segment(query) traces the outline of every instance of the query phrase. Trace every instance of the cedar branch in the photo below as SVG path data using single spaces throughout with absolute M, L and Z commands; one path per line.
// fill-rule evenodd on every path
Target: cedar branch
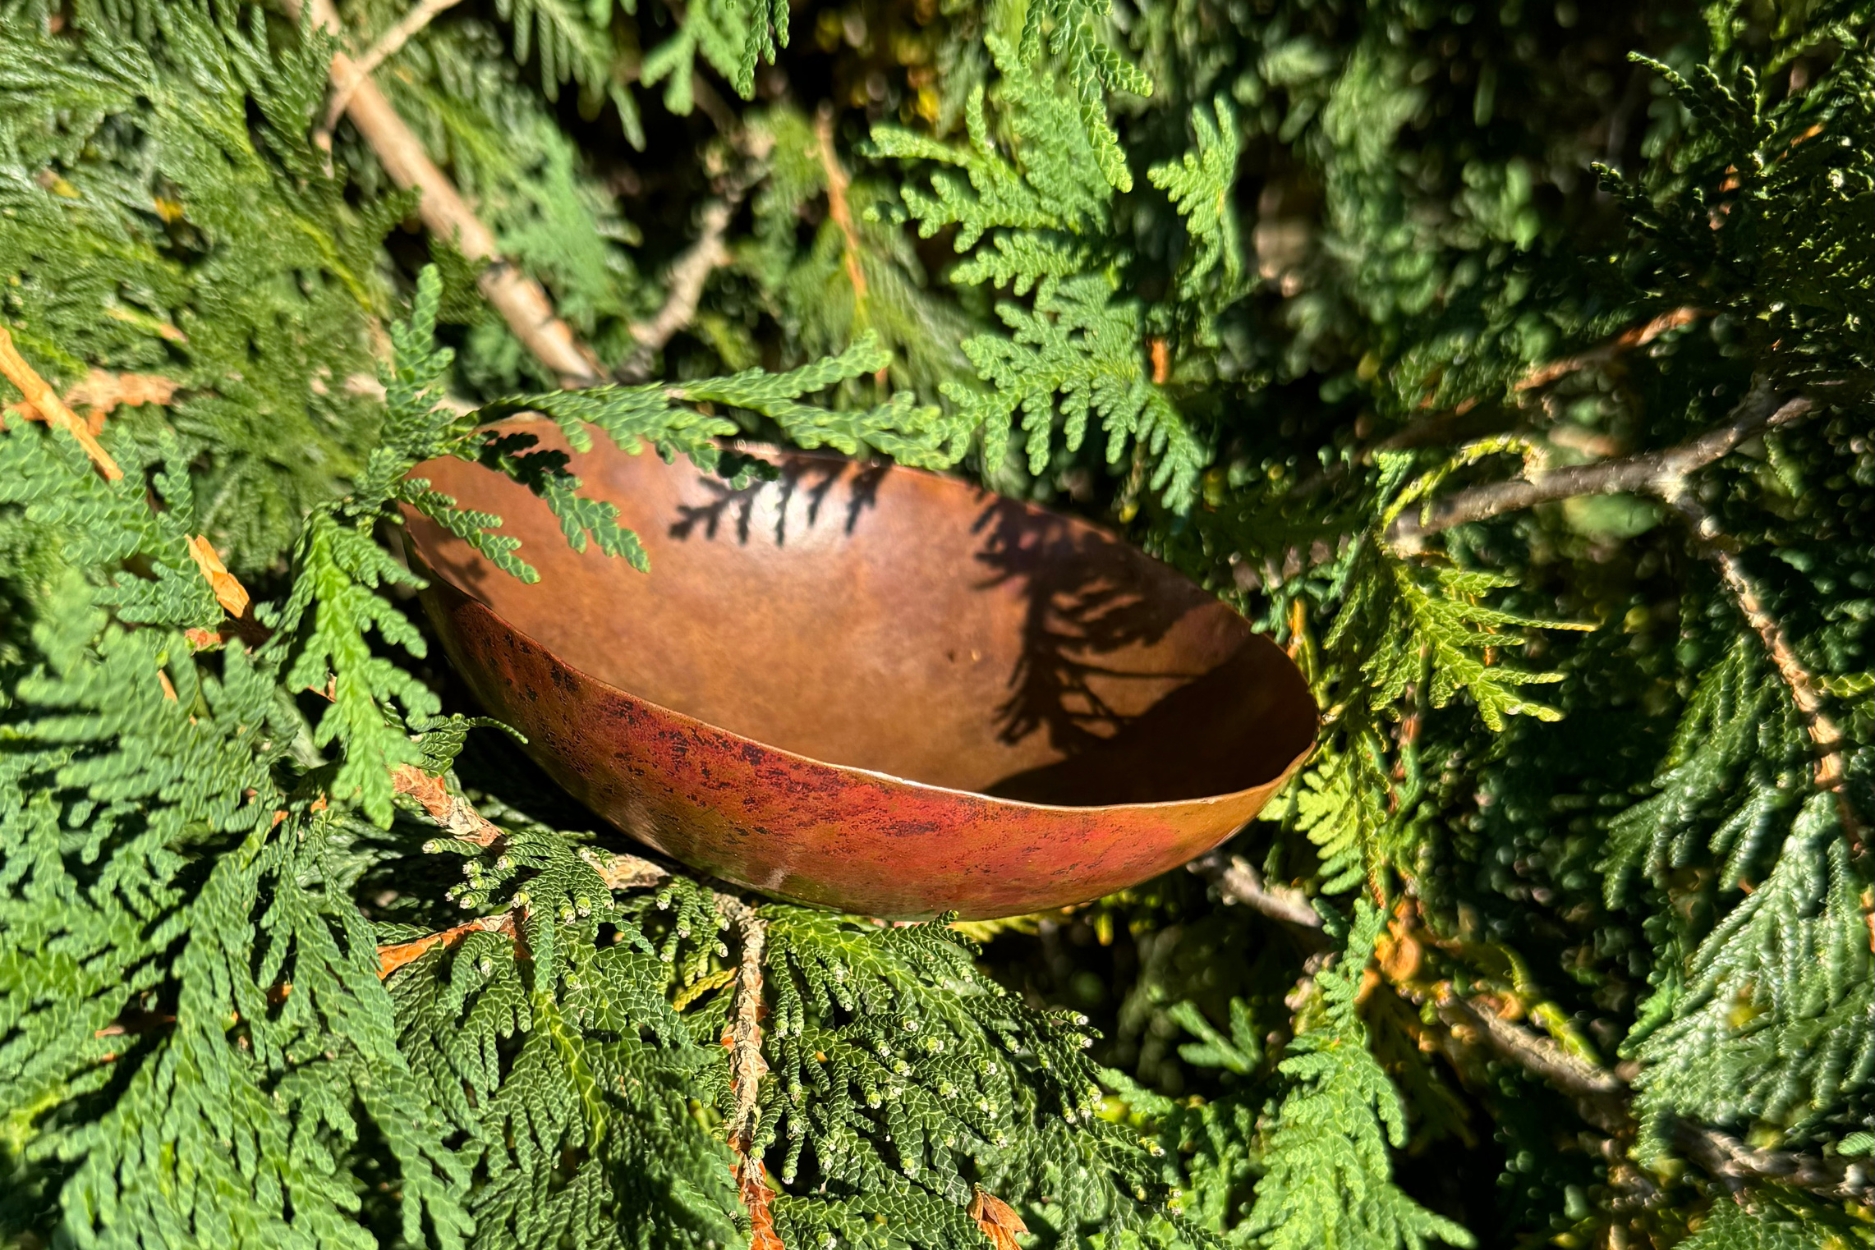
M 1385 540 L 1401 556 L 1420 553 L 1427 536 L 1457 526 L 1563 499 L 1597 494 L 1648 493 L 1669 501 L 1680 496 L 1687 475 L 1719 459 L 1761 431 L 1793 422 L 1812 411 L 1812 401 L 1800 396 L 1781 401 L 1769 383 L 1759 380 L 1733 410 L 1730 422 L 1680 446 L 1617 460 L 1566 467 L 1533 479 L 1493 483 L 1464 490 L 1436 502 L 1419 515 L 1404 514 L 1390 527 Z
M 1569 467 L 1529 480 L 1494 483 L 1463 490 L 1430 506 L 1421 515 L 1404 514 L 1390 527 L 1385 541 L 1401 557 L 1418 554 L 1429 534 L 1547 502 L 1596 494 L 1637 493 L 1654 495 L 1686 517 L 1719 569 L 1721 578 L 1753 630 L 1757 633 L 1802 717 L 1817 754 L 1815 780 L 1820 788 L 1835 792 L 1843 830 L 1859 850 L 1861 843 L 1860 823 L 1845 794 L 1846 766 L 1841 729 L 1827 713 L 1822 691 L 1796 655 L 1782 627 L 1764 606 L 1764 600 L 1736 555 L 1717 542 L 1717 522 L 1685 490 L 1687 476 L 1731 452 L 1754 435 L 1798 421 L 1813 410 L 1812 400 L 1803 396 L 1781 399 L 1767 380 L 1759 378 L 1732 412 L 1730 422 L 1676 447 L 1623 459 Z
M 1489 1007 L 1457 994 L 1449 982 L 1441 982 L 1430 990 L 1389 977 L 1394 990 L 1412 1004 L 1433 1006 L 1453 1047 L 1446 1052 L 1456 1065 L 1481 1040 L 1489 1051 L 1572 1098 L 1584 1120 L 1614 1137 L 1628 1137 L 1635 1127 L 1626 1102 L 1632 1092 L 1623 1073 L 1607 1069 L 1575 1055 L 1550 1038 L 1503 1017 Z M 1795 1153 L 1755 1150 L 1717 1129 L 1682 1119 L 1675 1123 L 1674 1134 L 1677 1146 L 1706 1172 L 1722 1180 L 1775 1182 L 1828 1197 L 1875 1203 L 1875 1183 L 1835 1161 Z M 1214 882 L 1223 902 L 1246 905 L 1307 935 L 1320 935 L 1323 921 L 1311 908 L 1307 917 L 1250 872 L 1232 871 L 1242 863 L 1214 855 L 1191 866 Z
M 503 836 L 503 831 L 478 813 L 468 799 L 450 791 L 444 778 L 405 764 L 392 771 L 393 792 L 411 796 L 437 824 L 454 837 L 486 849 Z M 609 889 L 616 891 L 662 885 L 671 875 L 667 868 L 643 857 L 620 853 L 609 854 L 589 847 L 581 850 L 580 857 L 597 873 Z
M 432 234 L 451 243 L 469 260 L 487 262 L 478 279 L 478 287 L 517 337 L 566 388 L 598 386 L 605 374 L 590 350 L 557 314 L 543 286 L 500 257 L 492 231 L 478 218 L 444 173 L 430 160 L 420 140 L 367 75 L 353 81 L 354 61 L 346 53 L 336 52 L 329 73 L 336 84 L 352 83 L 345 112 L 397 186 L 420 190 L 419 215 Z M 344 28 L 331 0 L 306 0 L 316 25 L 342 36 Z M 280 0 L 286 12 L 297 20 L 303 0 Z

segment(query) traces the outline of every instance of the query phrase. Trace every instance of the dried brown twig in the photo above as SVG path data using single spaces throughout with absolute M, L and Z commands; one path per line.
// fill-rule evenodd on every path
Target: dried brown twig
M 503 835 L 499 828 L 481 816 L 467 799 L 451 792 L 442 777 L 428 773 L 409 765 L 403 765 L 392 771 L 393 792 L 412 797 L 436 823 L 452 837 L 486 849 Z
M 516 912 L 511 911 L 480 917 L 458 926 L 403 942 L 380 945 L 376 950 L 380 961 L 379 978 L 384 980 L 436 947 L 452 948 L 468 935 L 477 932 L 496 932 L 512 939 L 518 931 Z
M 729 149 L 742 160 L 722 169 L 720 154 L 713 153 L 710 159 L 717 198 L 707 203 L 700 213 L 698 238 L 673 264 L 666 275 L 667 294 L 663 306 L 651 319 L 633 324 L 630 330 L 637 346 L 629 359 L 615 372 L 621 382 L 637 382 L 648 377 L 655 357 L 676 333 L 694 321 L 707 280 L 716 269 L 730 264 L 733 258 L 724 240 L 732 217 L 755 182 L 774 145 L 771 135 L 742 127 L 711 90 L 698 92 L 698 103 L 714 100 L 717 110 L 706 109 L 722 133 Z
M 0 373 L 20 391 L 28 405 L 48 423 L 66 431 L 79 443 L 103 477 L 110 481 L 123 478 L 122 470 L 93 434 L 87 423 L 77 417 L 52 388 L 18 352 L 7 329 L 0 324 Z
M 371 73 L 433 19 L 460 0 L 422 0 L 359 58 L 335 53 L 330 73 L 334 89 L 325 119 L 314 135 L 314 142 L 329 152 L 332 131 L 342 114 L 349 117 L 398 186 L 420 190 L 419 214 L 430 232 L 454 244 L 468 260 L 488 262 L 477 280 L 481 291 L 524 345 L 568 388 L 591 387 L 614 379 L 633 383 L 648 378 L 656 353 L 695 317 L 709 275 L 732 259 L 724 241 L 730 220 L 754 179 L 740 174 L 721 179 L 719 198 L 703 207 L 697 241 L 671 266 L 665 303 L 653 317 L 630 327 L 637 348 L 610 378 L 592 351 L 558 315 L 544 288 L 500 256 L 493 236 L 423 149 L 420 141 L 371 80 Z M 705 83 L 699 82 L 698 102 L 742 154 L 758 161 L 767 155 L 759 140 L 744 131 Z M 343 26 L 330 0 L 308 0 L 314 20 L 336 34 Z M 298 17 L 302 0 L 280 0 L 290 16 Z
M 1222 902 L 1247 906 L 1268 918 L 1289 926 L 1310 945 L 1326 947 L 1321 918 L 1301 891 L 1287 887 L 1267 885 L 1254 866 L 1241 856 L 1224 857 L 1221 853 L 1215 852 L 1187 865 L 1189 871 L 1205 876 L 1217 887 Z
M 648 376 L 656 354 L 675 334 L 693 321 L 710 274 L 732 259 L 723 239 L 740 194 L 725 197 L 706 204 L 701 214 L 699 236 L 693 245 L 672 265 L 666 276 L 667 294 L 665 303 L 649 321 L 634 323 L 630 330 L 638 347 L 617 373 L 622 381 L 640 381 Z
M 450 836 L 485 849 L 506 835 L 500 828 L 482 816 L 465 796 L 451 792 L 444 778 L 404 764 L 392 772 L 394 792 L 411 797 Z M 451 947 L 473 932 L 493 932 L 517 939 L 525 908 L 477 918 L 461 925 L 413 939 L 379 946 L 380 978 L 387 977 L 436 946 Z M 629 854 L 611 854 L 584 847 L 580 857 L 595 870 L 609 889 L 616 891 L 658 886 L 670 878 L 669 870 L 649 860 Z
M 1647 344 L 1666 332 L 1689 324 L 1705 314 L 1698 309 L 1683 306 L 1661 314 L 1640 326 L 1630 328 L 1598 347 L 1577 355 L 1560 359 L 1532 369 L 1514 385 L 1513 391 L 1520 392 L 1539 388 L 1570 374 L 1595 365 L 1605 364 L 1625 352 Z
M 1544 387 L 1562 378 L 1591 367 L 1611 364 L 1628 351 L 1644 346 L 1670 330 L 1689 324 L 1707 314 L 1698 309 L 1683 306 L 1658 315 L 1642 325 L 1631 327 L 1595 348 L 1531 368 L 1511 386 L 1512 393 L 1519 395 Z M 1446 437 L 1457 422 L 1480 406 L 1477 398 L 1468 398 L 1453 407 L 1419 420 L 1376 444 L 1375 450 L 1401 450 L 1422 446 Z
M 118 406 L 169 406 L 179 388 L 176 381 L 160 375 L 128 372 L 115 373 L 95 367 L 88 369 L 87 378 L 66 390 L 63 401 L 69 409 L 88 409 L 84 422 L 93 435 L 101 433 L 104 422 Z M 42 419 L 35 406 L 23 401 L 5 406 L 4 416 L 37 421 Z

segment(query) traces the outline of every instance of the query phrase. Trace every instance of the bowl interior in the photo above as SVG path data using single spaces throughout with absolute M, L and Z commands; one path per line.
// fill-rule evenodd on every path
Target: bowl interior
M 572 459 L 587 494 L 613 503 L 650 555 L 649 575 L 597 552 L 573 553 L 544 503 L 498 474 L 458 460 L 433 461 L 415 471 L 463 504 L 499 514 L 542 579 L 531 586 L 500 572 L 465 543 L 418 516 L 410 534 L 429 567 L 577 669 L 632 695 L 772 746 L 829 763 L 1029 802 L 1082 806 L 1184 800 L 1239 791 L 1275 779 L 1312 741 L 1317 711 L 1294 664 L 1233 611 L 1171 569 L 1091 526 L 935 475 L 811 455 L 778 454 L 779 480 L 739 490 L 687 464 L 621 454 L 600 436 L 593 451 Z M 506 425 L 566 448 L 552 423 L 523 418 Z

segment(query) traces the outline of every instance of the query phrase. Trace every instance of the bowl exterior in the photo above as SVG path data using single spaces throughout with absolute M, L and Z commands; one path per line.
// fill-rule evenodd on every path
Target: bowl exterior
M 1018 915 L 1087 901 L 1165 872 L 1215 847 L 1254 817 L 1302 762 L 1299 756 L 1278 778 L 1249 790 L 1196 800 L 1106 807 L 1043 807 L 909 782 L 878 773 L 831 765 L 770 747 L 643 700 L 578 671 L 440 577 L 429 575 L 424 604 L 451 660 L 487 711 L 526 734 L 529 753 L 556 782 L 618 828 L 678 860 L 735 884 L 796 901 L 888 918 L 923 918 L 954 910 L 966 919 Z

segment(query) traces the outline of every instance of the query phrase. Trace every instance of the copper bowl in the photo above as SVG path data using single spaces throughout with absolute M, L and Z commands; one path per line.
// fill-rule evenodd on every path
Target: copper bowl
M 542 577 L 532 586 L 500 572 L 462 541 L 410 514 L 415 554 L 432 575 L 423 600 L 451 659 L 488 712 L 525 733 L 534 759 L 569 792 L 625 832 L 706 873 L 783 898 L 885 917 L 1005 917 L 1085 901 L 1150 878 L 1209 850 L 1251 819 L 1297 767 L 1313 742 L 1318 713 L 1297 667 L 1235 612 L 1171 569 L 1091 525 L 929 473 L 799 453 L 769 453 L 780 478 L 739 491 L 688 464 L 625 454 L 605 442 L 571 461 L 588 494 L 614 503 L 651 556 L 649 576 L 605 555 L 573 553 L 543 502 L 497 473 L 456 459 L 432 461 L 414 471 L 464 504 L 500 515 Z M 566 450 L 553 423 L 523 418 L 505 425 Z

